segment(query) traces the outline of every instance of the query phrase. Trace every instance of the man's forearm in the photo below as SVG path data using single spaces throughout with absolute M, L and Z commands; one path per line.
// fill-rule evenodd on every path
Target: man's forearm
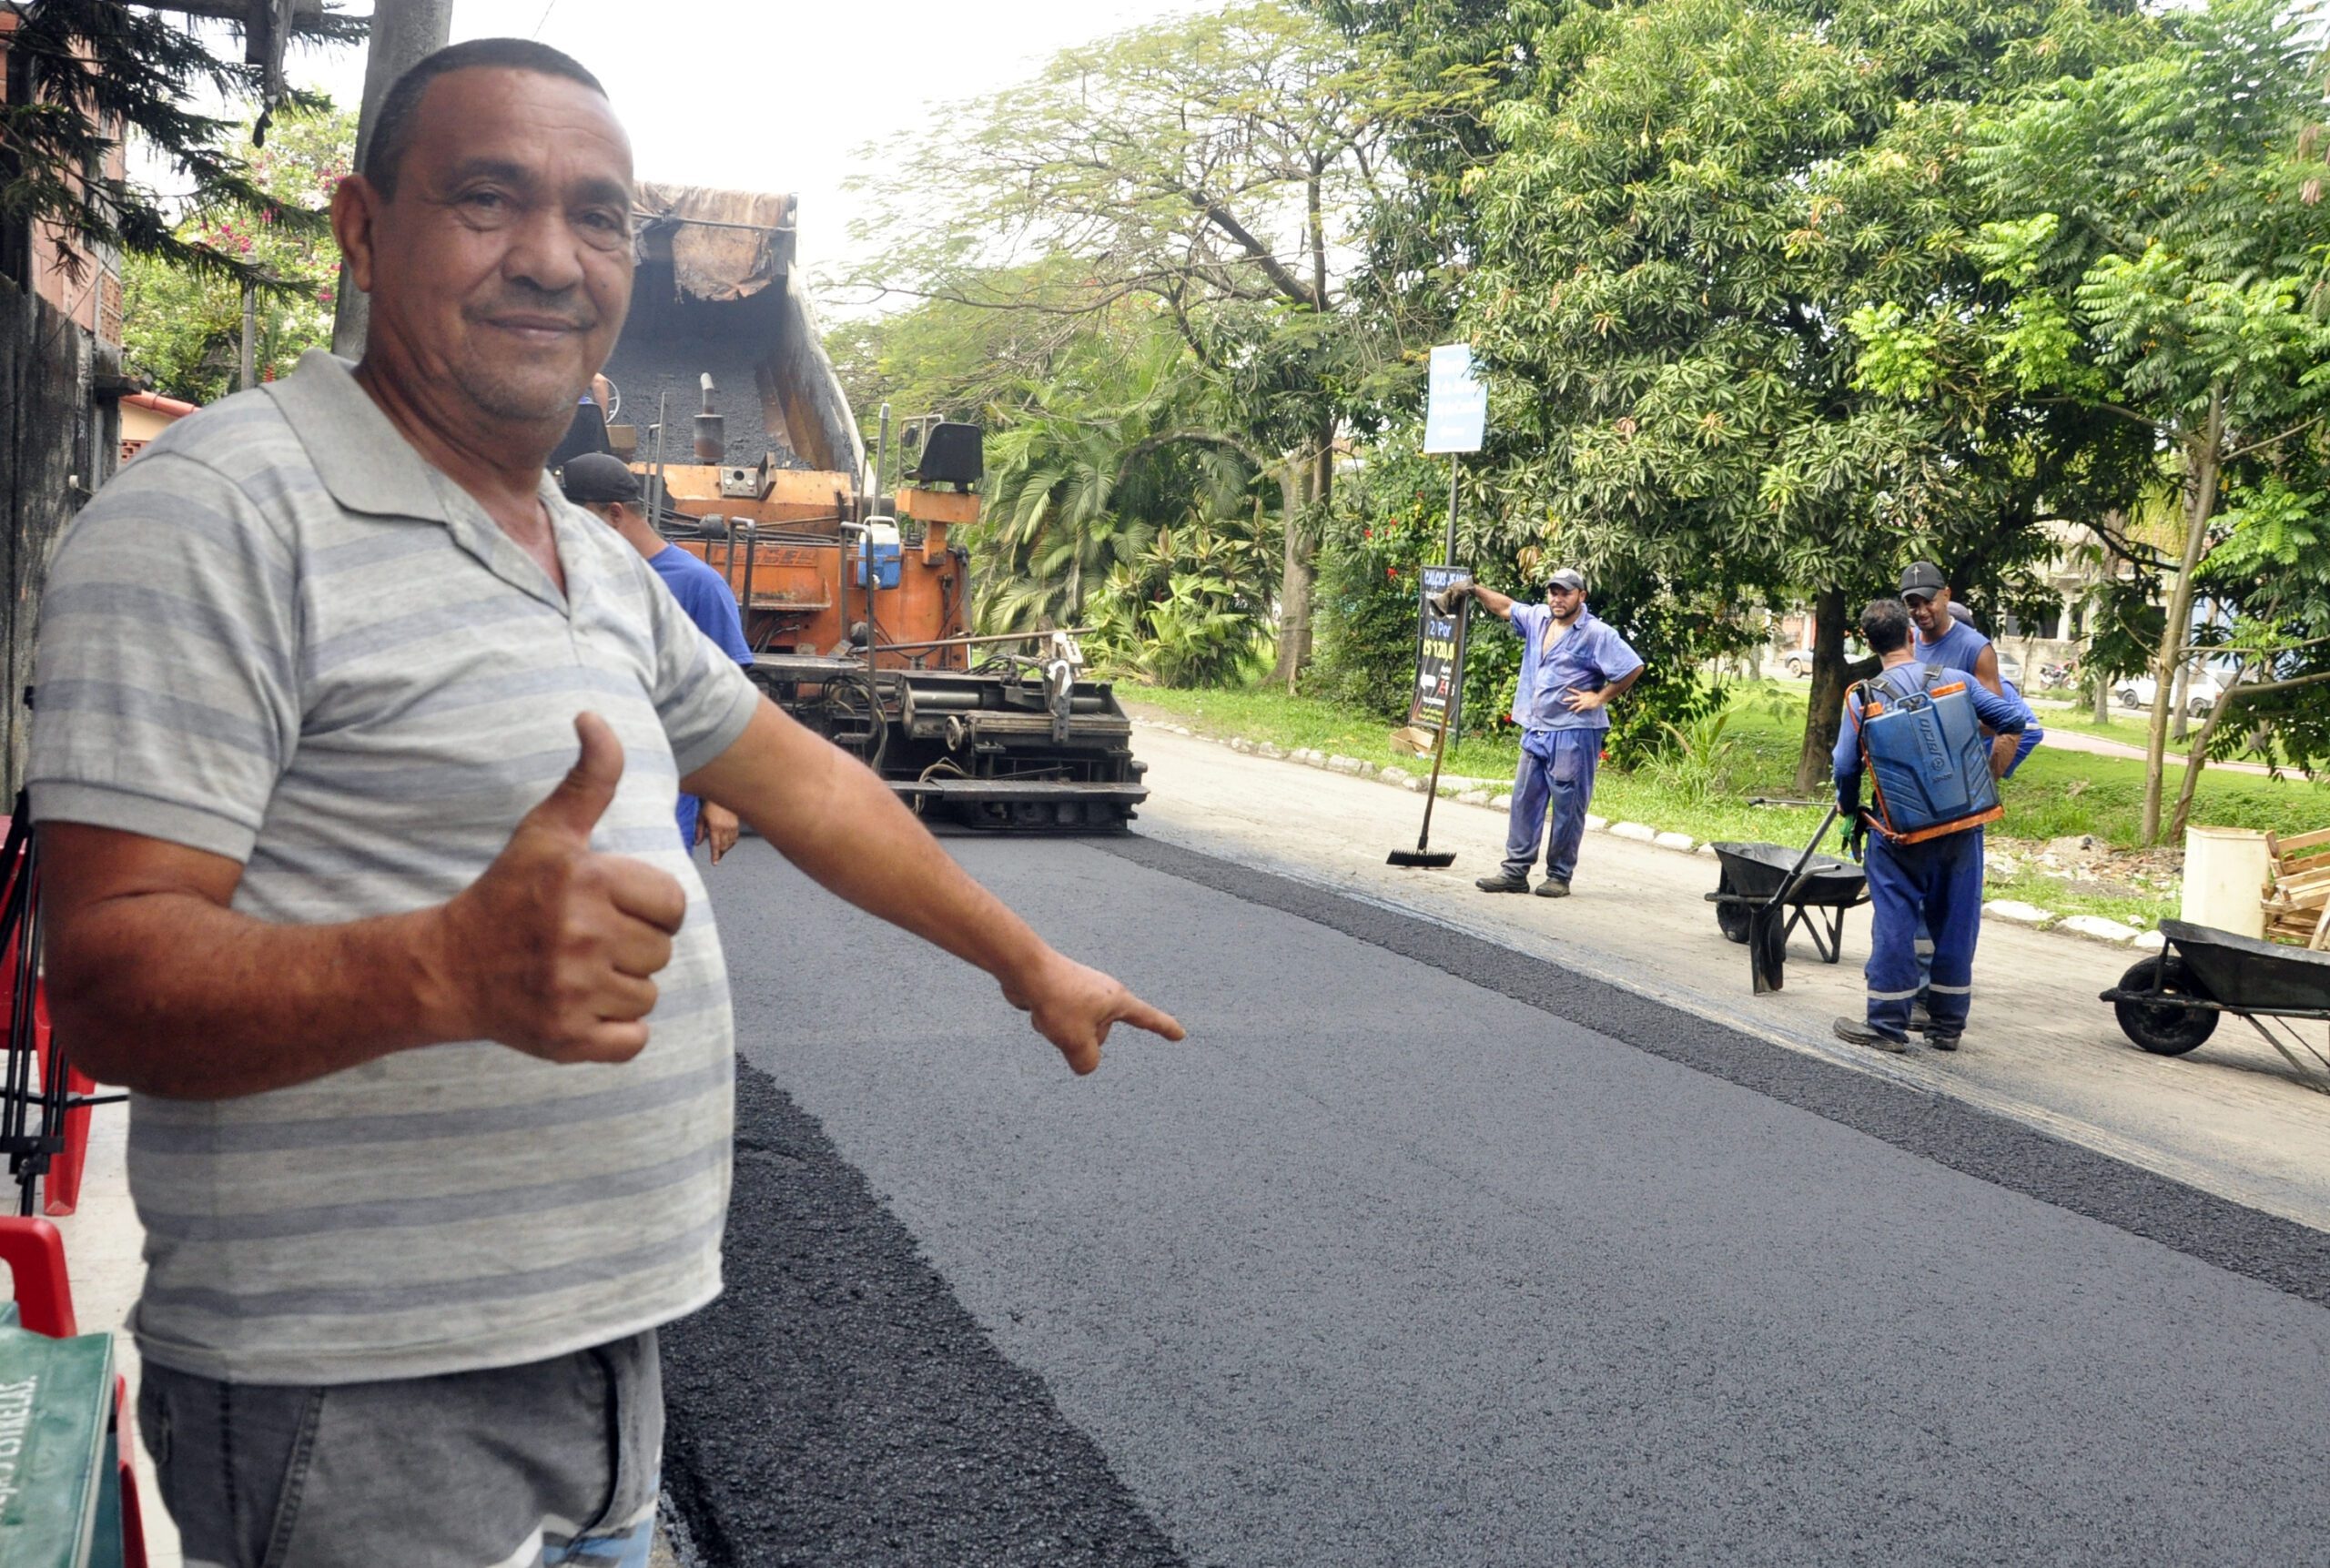
M 684 786 L 733 810 L 781 853 L 830 892 L 992 974 L 1009 994 L 1052 950 L 1019 916 L 962 870 L 876 774 L 764 703 L 745 735 L 724 754 L 686 780 Z
M 1993 780 L 2002 779 L 2012 764 L 2020 741 L 2020 733 L 2002 733 L 1996 736 L 1991 744 L 1990 766 Z
M 1646 666 L 1639 665 L 1617 680 L 1610 683 L 1605 689 L 1604 701 L 1606 704 L 1626 694 L 1639 679 Z
M 229 1098 L 302 1083 L 400 1050 L 442 1041 L 445 965 L 433 909 L 334 926 L 271 925 L 187 893 L 154 893 L 113 899 L 79 912 L 68 927 L 52 933 L 46 969 L 57 1034 L 77 1066 L 97 1079 L 159 1096 L 192 1099 Z
M 1514 602 L 1512 598 L 1474 582 L 1468 585 L 1474 597 L 1486 611 L 1501 619 L 1509 620 Z

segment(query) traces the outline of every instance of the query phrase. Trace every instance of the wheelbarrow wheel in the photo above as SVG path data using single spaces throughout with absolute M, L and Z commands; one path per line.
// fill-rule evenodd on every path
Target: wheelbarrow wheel
M 1716 918 L 1722 935 L 1733 943 L 1744 945 L 1749 940 L 1752 920 L 1750 907 L 1742 904 L 1726 902 L 1716 905 Z
M 2193 1050 L 2212 1036 L 2220 1017 L 2214 1010 L 2122 998 L 2113 1004 L 2118 1023 L 2130 1039 L 2147 1053 L 2177 1057 Z M 2183 959 L 2170 953 L 2146 957 L 2126 970 L 2117 986 L 2122 993 L 2159 991 L 2206 1000 L 2212 999 L 2195 979 Z

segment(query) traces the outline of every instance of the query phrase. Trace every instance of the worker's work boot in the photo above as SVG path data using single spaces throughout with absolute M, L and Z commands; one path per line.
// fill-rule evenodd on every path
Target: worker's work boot
M 1955 1052 L 1960 1048 L 1960 1034 L 1955 1031 L 1938 1031 L 1929 1027 L 1924 1034 L 1925 1043 L 1932 1049 L 1946 1052 Z
M 1530 891 L 1530 885 L 1526 877 L 1501 872 L 1494 875 L 1476 878 L 1475 886 L 1482 891 L 1491 893 L 1525 893 Z
M 1907 1038 L 1886 1034 L 1863 1019 L 1840 1017 L 1833 1020 L 1832 1030 L 1836 1037 L 1846 1042 L 1894 1053 L 1904 1053 L 1908 1048 Z
M 1930 1029 L 1931 1020 L 1923 996 L 1912 1001 L 1908 1027 L 1911 1032 L 1924 1034 Z
M 1568 881 L 1548 877 L 1535 889 L 1535 895 L 1542 897 L 1553 898 L 1566 897 L 1572 892 Z

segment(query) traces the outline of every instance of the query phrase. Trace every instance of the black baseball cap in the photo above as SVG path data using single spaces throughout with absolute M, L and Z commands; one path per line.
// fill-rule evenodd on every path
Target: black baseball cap
M 1919 561 L 1910 564 L 1900 575 L 1898 592 L 1904 597 L 1913 593 L 1930 596 L 1948 586 L 1947 578 L 1938 566 L 1930 561 Z
M 636 505 L 642 494 L 637 476 L 617 458 L 608 453 L 585 452 L 570 459 L 558 473 L 562 491 L 568 500 L 579 504 L 618 502 Z

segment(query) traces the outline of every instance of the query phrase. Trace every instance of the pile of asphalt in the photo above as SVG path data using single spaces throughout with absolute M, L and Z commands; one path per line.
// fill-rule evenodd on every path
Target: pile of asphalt
M 1089 1439 L 1065 1419 L 1041 1379 L 1007 1361 L 856 1169 L 844 1161 L 818 1125 L 758 1068 L 738 1064 L 734 1181 L 725 1242 L 725 1294 L 663 1335 L 667 1427 L 664 1485 L 700 1568 L 780 1568 L 798 1564 L 1169 1565 L 1182 1560 Z

